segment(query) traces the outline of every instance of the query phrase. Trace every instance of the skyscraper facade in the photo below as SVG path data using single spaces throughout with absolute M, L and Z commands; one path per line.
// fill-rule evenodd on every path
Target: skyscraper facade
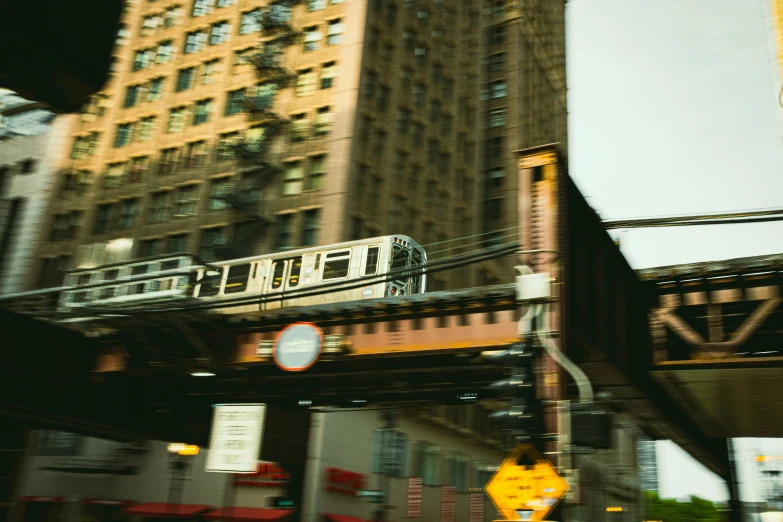
M 30 287 L 59 284 L 62 268 L 95 261 L 92 245 L 128 237 L 126 257 L 143 257 L 171 251 L 192 251 L 207 260 L 254 254 L 400 232 L 432 246 L 433 258 L 477 247 L 476 235 L 491 242 L 504 240 L 493 231 L 516 226 L 514 150 L 544 142 L 565 141 L 564 2 L 479 0 L 309 0 L 303 3 L 242 0 L 128 1 L 118 36 L 112 75 L 104 90 L 87 102 L 60 172 L 46 226 L 74 221 L 66 233 L 46 236 L 38 251 L 38 270 L 31 271 Z M 431 289 L 475 283 L 468 268 L 459 273 L 431 276 Z M 500 271 L 478 282 L 502 281 Z
M 656 449 L 656 441 L 652 440 L 645 440 L 638 443 L 640 477 L 643 491 L 651 491 L 658 492 L 657 454 Z

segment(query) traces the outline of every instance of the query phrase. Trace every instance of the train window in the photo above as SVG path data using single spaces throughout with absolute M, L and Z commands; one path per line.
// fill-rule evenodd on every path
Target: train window
M 88 292 L 84 291 L 82 292 L 77 292 L 73 294 L 73 302 L 78 303 L 83 303 L 87 301 L 87 296 Z
M 274 262 L 273 272 L 273 276 L 271 288 L 276 289 L 280 288 L 282 284 L 285 266 L 285 261 L 280 261 L 275 263 Z
M 178 268 L 179 266 L 179 260 L 174 260 L 170 261 L 166 261 L 161 263 L 160 269 L 161 271 L 168 270 L 173 270 Z
M 90 283 L 91 274 L 83 274 L 78 276 L 78 280 L 77 284 L 80 285 L 85 285 Z
M 293 287 L 297 286 L 299 282 L 301 269 L 302 265 L 302 257 L 298 257 L 290 260 L 290 269 L 289 274 L 288 287 Z
M 234 293 L 246 291 L 251 268 L 251 264 L 242 264 L 244 265 L 232 266 L 229 270 L 226 281 L 224 293 Z
M 118 269 L 113 269 L 115 270 L 109 270 L 103 273 L 103 280 L 108 281 L 117 279 L 119 271 Z
M 408 267 L 409 252 L 401 246 L 394 244 L 392 251 L 392 260 L 391 269 L 392 271 L 402 269 Z
M 322 280 L 326 280 L 337 279 L 347 277 L 349 271 L 350 259 L 350 250 L 335 252 L 327 254 L 325 259 Z
M 319 270 L 320 266 L 320 262 L 321 254 L 319 253 L 317 254 L 316 255 L 314 269 L 317 272 Z
M 377 271 L 378 265 L 379 254 L 380 248 L 376 246 L 368 248 L 366 261 L 364 269 L 364 275 L 375 275 Z
M 208 297 L 215 296 L 218 294 L 222 277 L 221 271 L 213 275 L 207 275 L 206 270 L 199 282 L 200 284 L 199 297 Z
M 146 273 L 149 265 L 144 264 L 142 265 L 133 266 L 131 270 L 131 275 L 134 276 L 142 275 Z M 143 294 L 145 287 L 145 283 L 141 282 L 131 286 L 130 294 Z

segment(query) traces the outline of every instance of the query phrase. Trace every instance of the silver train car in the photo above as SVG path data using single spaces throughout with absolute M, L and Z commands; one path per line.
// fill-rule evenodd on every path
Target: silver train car
M 59 304 L 60 310 L 75 311 L 80 308 L 105 309 L 145 304 L 157 301 L 187 300 L 203 302 L 240 301 L 267 295 L 269 299 L 219 308 L 221 312 L 234 313 L 417 294 L 426 292 L 426 274 L 415 270 L 427 266 L 426 250 L 409 236 L 391 235 L 354 241 L 205 264 L 188 254 L 176 254 L 70 271 L 66 277 Z M 391 272 L 397 274 L 390 279 L 359 286 L 362 278 L 375 276 L 379 279 Z

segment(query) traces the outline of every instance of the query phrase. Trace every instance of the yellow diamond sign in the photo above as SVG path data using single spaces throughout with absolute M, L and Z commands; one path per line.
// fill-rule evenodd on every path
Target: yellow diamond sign
M 485 486 L 484 490 L 497 509 L 506 520 L 518 520 L 541 521 L 546 519 L 566 493 L 569 485 L 559 474 L 550 461 L 544 458 L 530 445 L 523 445 L 516 448 L 504 461 Z

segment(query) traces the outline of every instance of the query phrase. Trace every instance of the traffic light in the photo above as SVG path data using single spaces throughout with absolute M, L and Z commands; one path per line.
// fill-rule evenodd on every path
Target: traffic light
M 507 350 L 484 357 L 487 362 L 500 364 L 510 368 L 509 378 L 492 383 L 487 389 L 487 393 L 497 398 L 510 399 L 510 409 L 495 412 L 490 415 L 490 421 L 502 429 L 510 431 L 522 439 L 528 439 L 544 434 L 541 426 L 542 416 L 536 395 L 535 366 L 537 354 L 532 347 L 532 343 L 517 343 Z

